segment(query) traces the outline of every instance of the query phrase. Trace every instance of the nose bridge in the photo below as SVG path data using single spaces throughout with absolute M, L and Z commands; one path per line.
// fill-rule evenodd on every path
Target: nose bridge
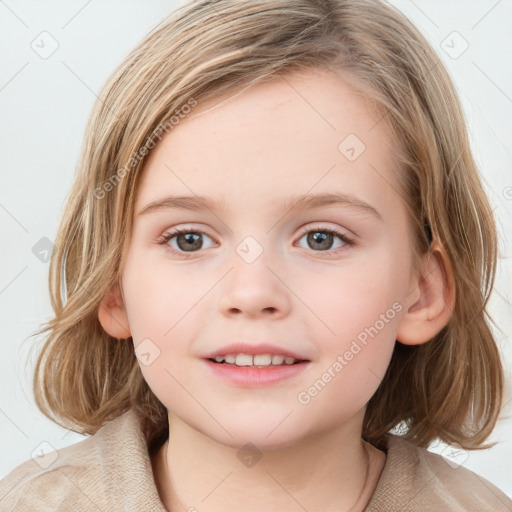
M 251 272 L 269 272 L 265 265 L 273 266 L 277 264 L 276 258 L 277 252 L 276 240 L 273 241 L 275 230 L 270 229 L 268 216 L 259 209 L 255 207 L 251 208 L 249 204 L 246 204 L 245 208 L 241 207 L 239 211 L 243 212 L 238 217 L 230 226 L 232 238 L 234 242 L 233 246 L 234 254 L 232 254 L 231 263 L 241 270 L 244 269 L 244 263 Z M 256 267 L 251 270 L 252 266 Z
M 274 269 L 280 266 L 274 259 L 275 252 L 258 240 L 264 235 L 246 235 L 236 247 L 229 263 L 231 270 L 222 289 L 222 294 L 220 306 L 224 313 L 236 311 L 254 316 L 270 311 L 283 313 L 289 305 L 285 287 L 277 276 Z

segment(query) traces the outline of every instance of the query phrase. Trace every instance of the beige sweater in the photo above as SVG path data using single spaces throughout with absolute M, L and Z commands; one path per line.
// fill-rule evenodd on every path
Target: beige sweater
M 96 434 L 70 446 L 58 450 L 56 460 L 49 465 L 50 458 L 46 459 L 44 468 L 33 459 L 23 462 L 7 475 L 0 483 L 0 511 L 74 511 L 165 511 L 154 482 L 151 463 L 144 436 L 139 425 L 138 417 L 132 409 L 104 426 Z M 488 512 L 512 511 L 512 502 L 503 492 L 486 480 L 461 466 L 454 468 L 441 456 L 417 447 L 389 433 L 387 437 L 387 460 L 377 487 L 367 508 L 366 512 L 421 511 L 463 511 Z

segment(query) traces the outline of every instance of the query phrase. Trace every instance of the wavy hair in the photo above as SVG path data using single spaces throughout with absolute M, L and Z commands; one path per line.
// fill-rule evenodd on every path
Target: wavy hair
M 85 434 L 93 434 L 105 423 L 133 407 L 141 415 L 149 448 L 152 453 L 168 435 L 167 411 L 143 379 L 131 339 L 113 339 L 100 326 L 97 309 L 110 288 L 118 282 L 132 228 L 134 200 L 150 142 L 185 111 L 185 105 L 240 92 L 246 88 L 296 71 L 318 68 L 336 72 L 373 102 L 400 143 L 400 167 L 396 172 L 410 216 L 416 269 L 433 239 L 441 242 L 454 272 L 456 297 L 451 320 L 434 338 L 419 346 L 405 346 L 397 341 L 387 373 L 366 408 L 362 436 L 378 446 L 384 434 L 401 425 L 406 427 L 403 437 L 424 448 L 436 439 L 478 450 L 496 425 L 502 402 L 504 372 L 486 306 L 494 284 L 498 245 L 495 219 L 472 156 L 462 109 L 449 75 L 427 40 L 401 12 L 381 0 L 199 0 L 182 5 L 159 25 L 127 56 L 104 85 L 89 119 L 75 179 L 61 219 L 50 264 L 49 285 L 54 317 L 33 335 L 47 333 L 36 363 L 33 388 L 37 408 L 58 425 Z

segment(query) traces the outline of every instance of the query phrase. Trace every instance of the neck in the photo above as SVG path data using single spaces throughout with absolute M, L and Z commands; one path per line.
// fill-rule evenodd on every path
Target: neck
M 334 429 L 296 442 L 285 447 L 263 451 L 253 446 L 246 446 L 244 450 L 222 444 L 189 426 L 173 415 L 170 419 L 169 438 L 160 449 L 153 459 L 153 470 L 157 487 L 164 506 L 170 511 L 203 509 L 212 512 L 238 511 L 242 507 L 246 512 L 294 510 L 352 512 L 364 510 L 377 484 L 385 462 L 385 454 L 361 440 L 357 423 L 343 425 Z

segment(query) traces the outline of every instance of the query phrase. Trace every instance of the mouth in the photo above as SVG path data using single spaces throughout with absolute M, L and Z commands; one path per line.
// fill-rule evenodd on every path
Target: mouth
M 303 363 L 309 362 L 309 360 L 295 358 L 283 355 L 259 354 L 255 355 L 240 353 L 234 354 L 219 355 L 213 358 L 207 358 L 208 361 L 220 365 L 235 367 L 245 367 L 263 369 L 279 368 L 296 365 Z
M 275 385 L 287 379 L 298 378 L 310 365 L 311 361 L 277 354 L 258 354 L 254 355 L 242 353 L 219 355 L 202 359 L 215 377 L 220 379 L 229 385 L 244 388 L 257 388 Z

